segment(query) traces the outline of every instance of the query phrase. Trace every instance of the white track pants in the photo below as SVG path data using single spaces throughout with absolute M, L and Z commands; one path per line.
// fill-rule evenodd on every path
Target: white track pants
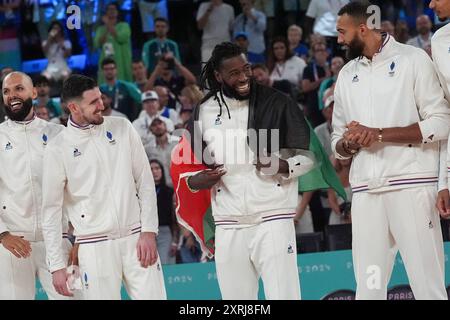
M 394 259 L 398 249 L 402 257 L 408 276 L 410 284 L 416 299 L 447 299 L 444 278 L 444 259 L 443 242 L 439 214 L 435 208 L 435 204 L 437 192 L 435 187 L 420 187 L 373 194 L 361 192 L 353 195 L 352 204 L 353 259 L 357 288 L 356 299 L 387 299 L 387 286 L 392 272 Z
M 26 258 L 17 258 L 0 244 L 0 300 L 35 300 L 35 295 L 36 277 L 38 277 L 40 282 L 46 293 L 49 299 L 71 299 L 60 295 L 56 292 L 52 283 L 52 275 L 48 270 L 44 240 L 37 242 L 30 242 L 32 251 L 30 257 Z M 63 241 L 64 248 L 67 258 L 71 247 L 69 240 L 65 239 Z
M 138 259 L 136 246 L 140 234 L 138 233 L 123 238 L 94 243 L 80 244 L 78 254 L 80 271 L 83 284 L 83 298 L 89 300 L 121 300 L 121 294 L 120 294 L 122 282 L 124 283 L 127 292 L 131 299 L 166 300 L 166 294 L 161 264 L 159 257 L 156 263 L 146 268 L 142 268 Z
M 273 300 L 279 299 L 288 300 L 300 299 L 300 284 L 297 263 L 296 240 L 293 219 L 265 222 L 253 227 L 234 229 L 226 229 L 220 226 L 216 226 L 215 243 L 216 248 L 215 255 L 215 261 L 218 280 L 223 300 L 238 299 L 254 300 L 258 298 L 258 283 L 260 276 L 263 281 L 266 300 Z

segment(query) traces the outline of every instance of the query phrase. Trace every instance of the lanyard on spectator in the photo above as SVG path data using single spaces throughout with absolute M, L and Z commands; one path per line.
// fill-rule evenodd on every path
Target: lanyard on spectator
M 284 61 L 282 69 L 280 63 L 277 63 L 276 66 L 276 71 L 278 75 L 280 78 L 281 79 L 284 72 L 285 66 L 286 61 L 285 63 Z

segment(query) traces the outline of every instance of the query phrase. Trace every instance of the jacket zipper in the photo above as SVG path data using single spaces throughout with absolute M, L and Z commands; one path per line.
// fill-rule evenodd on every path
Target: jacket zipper
M 107 171 L 103 169 L 104 173 L 108 180 L 109 181 L 108 192 L 110 196 L 112 204 L 114 205 L 114 212 L 113 214 L 115 218 L 120 239 L 123 236 L 121 231 L 119 219 L 117 214 L 118 210 L 115 206 L 114 197 L 112 196 L 110 186 L 112 185 L 110 177 Z M 94 147 L 95 153 L 96 151 L 97 158 L 100 162 L 101 163 L 107 163 L 105 162 L 104 162 L 99 151 L 99 148 L 97 148 L 96 137 L 93 133 L 93 128 L 90 128 L 89 131 Z
M 32 157 L 31 156 L 32 154 L 28 137 L 28 134 L 26 125 L 24 125 L 24 132 L 26 143 L 28 158 L 27 156 L 28 171 L 32 196 L 33 202 L 33 206 L 32 206 L 35 211 L 33 215 L 34 224 L 34 228 L 33 232 L 35 241 L 37 238 L 38 227 L 39 223 L 39 219 L 38 215 L 40 214 L 36 209 L 36 203 L 37 205 L 36 197 L 33 180 L 31 161 L 32 161 Z

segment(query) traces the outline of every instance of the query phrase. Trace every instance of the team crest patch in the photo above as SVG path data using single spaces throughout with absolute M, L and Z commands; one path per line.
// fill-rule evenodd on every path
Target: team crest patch
M 359 78 L 358 75 L 355 75 L 353 78 L 352 82 L 354 83 L 359 82 Z
M 395 75 L 395 69 L 396 65 L 395 62 L 392 62 L 390 66 L 390 69 L 389 76 L 392 77 Z
M 84 273 L 84 277 L 83 278 L 84 282 L 84 286 L 86 290 L 89 289 L 89 286 L 87 273 Z
M 44 147 L 45 146 L 47 145 L 48 138 L 46 134 L 44 133 L 42 137 Z
M 114 138 L 113 137 L 112 133 L 108 131 L 107 130 L 106 135 L 108 139 L 110 144 L 115 144 L 116 142 Z

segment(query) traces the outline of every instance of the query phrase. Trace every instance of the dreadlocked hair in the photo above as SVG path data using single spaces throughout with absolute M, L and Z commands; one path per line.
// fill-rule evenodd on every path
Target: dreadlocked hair
M 208 96 L 214 96 L 214 100 L 218 102 L 220 109 L 218 116 L 219 119 L 222 114 L 222 103 L 226 106 L 229 118 L 231 119 L 229 109 L 223 97 L 222 89 L 222 85 L 218 82 L 215 76 L 215 71 L 219 71 L 221 64 L 224 60 L 238 56 L 245 53 L 242 48 L 235 44 L 230 42 L 223 42 L 220 44 L 216 45 L 212 53 L 211 58 L 207 61 L 202 69 L 200 76 L 200 87 L 202 90 L 206 90 L 210 91 Z M 219 98 L 218 93 L 220 96 Z

